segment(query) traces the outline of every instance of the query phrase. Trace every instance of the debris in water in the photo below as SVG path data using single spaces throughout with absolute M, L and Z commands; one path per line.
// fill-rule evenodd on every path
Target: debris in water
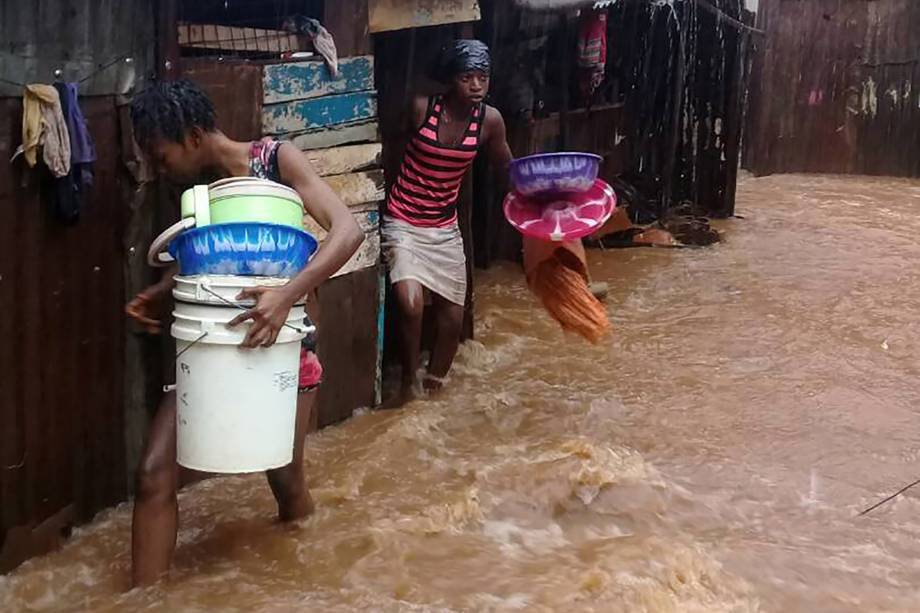
M 877 508 L 899 496 L 920 483 L 920 479 L 915 481 L 904 487 L 897 492 L 880 501 L 874 505 L 859 513 L 859 517 L 865 515 Z

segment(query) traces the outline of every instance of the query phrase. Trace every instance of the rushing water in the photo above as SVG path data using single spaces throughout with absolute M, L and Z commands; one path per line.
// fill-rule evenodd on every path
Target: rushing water
M 451 385 L 439 399 L 416 402 L 400 412 L 364 415 L 310 437 L 307 460 L 318 513 L 297 527 L 273 523 L 273 501 L 262 476 L 231 477 L 199 483 L 180 494 L 182 522 L 174 571 L 169 586 L 124 592 L 128 579 L 130 506 L 104 513 L 56 553 L 30 562 L 0 581 L 0 611 L 513 611 L 915 611 L 920 609 L 920 492 L 910 492 L 862 518 L 858 511 L 920 476 L 920 394 L 917 331 L 920 291 L 913 268 L 920 255 L 920 183 L 892 180 L 786 176 L 743 181 L 737 210 L 745 218 L 720 224 L 726 240 L 712 248 L 688 250 L 639 249 L 589 253 L 592 275 L 612 286 L 607 301 L 616 332 L 611 341 L 597 348 L 564 336 L 536 305 L 515 266 L 501 266 L 478 276 L 478 337 L 462 348 Z

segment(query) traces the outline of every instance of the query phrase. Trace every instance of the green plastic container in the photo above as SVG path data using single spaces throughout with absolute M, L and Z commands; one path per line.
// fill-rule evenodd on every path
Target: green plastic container
M 285 186 L 269 181 L 253 178 L 233 178 L 219 181 L 208 186 L 199 185 L 185 191 L 181 198 L 181 212 L 183 218 L 195 217 L 195 227 L 202 227 L 210 224 L 244 222 L 256 222 L 271 223 L 303 229 L 303 219 L 304 211 L 302 203 L 297 192 Z

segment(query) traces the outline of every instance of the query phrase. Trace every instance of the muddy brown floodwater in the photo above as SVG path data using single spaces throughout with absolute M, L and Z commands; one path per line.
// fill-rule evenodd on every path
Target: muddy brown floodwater
M 683 611 L 920 611 L 920 492 L 909 493 L 863 518 L 857 512 L 920 475 L 920 349 L 917 342 L 920 183 L 892 180 L 785 176 L 742 181 L 737 211 L 746 219 L 721 223 L 726 242 L 700 250 L 636 249 L 589 253 L 592 274 L 612 285 L 607 304 L 616 329 L 611 342 L 595 347 L 562 335 L 530 297 L 515 266 L 500 266 L 478 276 L 478 340 L 463 347 L 451 385 L 438 400 L 416 402 L 399 413 L 362 415 L 310 438 L 307 463 L 319 510 L 296 528 L 274 524 L 272 498 L 261 475 L 202 482 L 180 494 L 182 523 L 174 573 L 169 586 L 123 593 L 128 578 L 130 505 L 104 513 L 56 553 L 30 562 L 0 581 L 1 611 Z

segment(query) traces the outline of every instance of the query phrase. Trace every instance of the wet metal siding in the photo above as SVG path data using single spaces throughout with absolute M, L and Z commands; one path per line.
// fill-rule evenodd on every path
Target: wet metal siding
M 806 2 L 763 0 L 759 3 L 758 24 L 767 34 L 759 43 L 753 71 L 744 166 L 759 174 L 783 172 L 823 172 L 920 177 L 920 3 L 913 0 L 813 0 Z
M 62 225 L 50 210 L 47 197 L 49 178 L 44 169 L 23 171 L 24 162 L 7 163 L 20 139 L 21 100 L 0 97 L 0 273 L 0 470 L 0 571 L 7 570 L 24 558 L 56 545 L 56 538 L 74 522 L 89 520 L 96 511 L 125 499 L 126 490 L 123 421 L 124 302 L 121 233 L 125 209 L 119 197 L 118 119 L 113 97 L 87 99 L 81 103 L 99 147 L 92 196 L 77 225 Z
M 713 217 L 728 217 L 734 213 L 736 173 L 739 161 L 743 108 L 747 85 L 747 56 L 752 32 L 739 22 L 749 18 L 742 10 L 739 0 L 712 0 L 712 3 L 680 2 L 669 5 L 649 3 L 620 3 L 611 10 L 610 54 L 626 97 L 622 124 L 618 130 L 630 152 L 625 174 L 628 180 L 636 181 L 641 191 L 653 194 L 657 191 L 662 211 L 685 202 L 693 202 L 697 211 Z
M 133 72 L 141 79 L 152 64 L 154 31 L 152 7 L 155 3 L 139 0 L 0 0 L 0 78 L 19 83 L 52 82 L 55 69 L 61 69 L 64 81 L 83 81 L 80 93 L 98 95 L 120 91 Z M 22 88 L 0 81 L 0 96 L 19 96 Z M 123 62 L 126 57 L 133 59 L 130 65 Z
M 97 511 L 124 500 L 128 492 L 124 402 L 125 393 L 124 234 L 133 188 L 124 169 L 117 97 L 135 79 L 139 83 L 145 78 L 153 57 L 153 4 L 139 0 L 0 0 L 0 77 L 8 81 L 51 83 L 58 68 L 64 81 L 82 81 L 80 103 L 97 146 L 94 186 L 78 223 L 65 227 L 50 209 L 50 178 L 43 165 L 28 170 L 23 160 L 8 162 L 21 140 L 22 103 L 20 86 L 0 82 L 0 369 L 0 573 L 8 570 L 27 558 L 55 547 L 71 526 L 91 519 Z

